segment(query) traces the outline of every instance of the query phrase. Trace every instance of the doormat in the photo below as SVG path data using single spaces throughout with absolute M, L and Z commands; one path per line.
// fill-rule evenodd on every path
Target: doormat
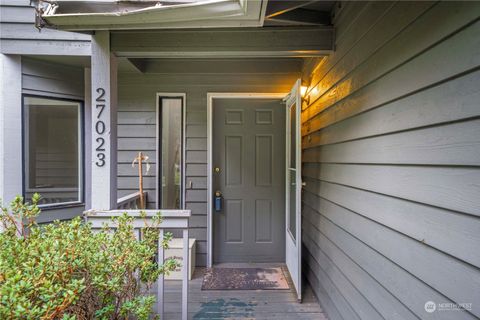
M 202 286 L 202 290 L 288 290 L 289 286 L 285 275 L 280 267 L 276 268 L 211 268 L 206 270 L 204 276 Z

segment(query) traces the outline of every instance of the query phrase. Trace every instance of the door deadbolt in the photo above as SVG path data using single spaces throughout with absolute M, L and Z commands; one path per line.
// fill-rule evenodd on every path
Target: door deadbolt
M 220 168 L 219 167 L 215 167 L 214 170 L 215 173 L 219 173 L 220 172 Z

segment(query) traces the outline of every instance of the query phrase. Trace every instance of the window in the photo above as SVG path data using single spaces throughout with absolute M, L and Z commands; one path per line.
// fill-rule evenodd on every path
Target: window
M 82 104 L 76 101 L 29 96 L 24 96 L 24 192 L 25 199 L 29 201 L 34 193 L 39 193 L 42 197 L 40 204 L 44 206 L 69 204 L 82 202 L 82 137 L 81 133 L 82 123 Z
M 184 97 L 168 96 L 169 97 L 159 96 L 158 100 L 159 110 L 159 130 L 158 128 L 159 143 L 158 150 L 161 150 L 158 159 L 159 178 L 158 189 L 158 208 L 165 209 L 178 209 L 182 208 L 183 172 L 183 107 Z

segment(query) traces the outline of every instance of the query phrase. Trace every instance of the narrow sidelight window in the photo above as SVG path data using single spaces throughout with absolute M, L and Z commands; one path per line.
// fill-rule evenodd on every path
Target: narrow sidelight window
M 182 209 L 183 160 L 183 97 L 159 97 L 159 145 L 157 150 L 161 150 L 158 159 L 159 163 L 159 167 L 158 207 L 162 209 Z
M 82 103 L 77 101 L 31 96 L 23 96 L 24 111 L 24 135 L 23 139 L 24 151 L 24 197 L 28 202 L 34 193 L 39 193 L 42 197 L 41 206 L 55 206 L 82 202 L 82 144 L 81 140 L 82 116 Z

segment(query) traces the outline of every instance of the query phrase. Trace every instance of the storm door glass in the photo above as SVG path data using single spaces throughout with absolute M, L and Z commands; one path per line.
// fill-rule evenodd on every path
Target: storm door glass
M 290 234 L 295 241 L 296 235 L 296 227 L 297 193 L 297 189 L 296 184 L 297 180 L 296 159 L 296 141 L 297 137 L 296 116 L 296 104 L 294 104 L 290 107 L 289 114 L 289 130 L 290 156 L 288 168 L 289 182 L 289 207 L 288 222 L 287 227 Z
M 40 205 L 58 205 L 82 201 L 81 184 L 82 171 L 81 160 L 81 102 L 39 97 L 25 96 L 24 101 L 24 193 L 26 200 L 30 201 L 34 193 L 39 193 L 41 197 Z

